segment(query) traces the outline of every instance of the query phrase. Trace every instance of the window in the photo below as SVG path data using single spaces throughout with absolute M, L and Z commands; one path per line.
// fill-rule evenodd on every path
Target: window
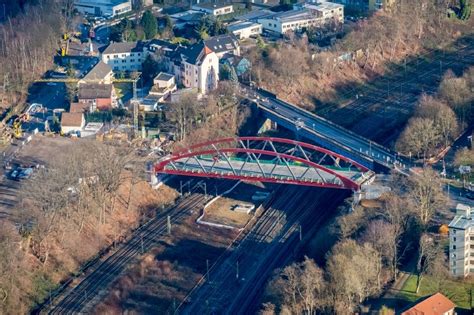
M 456 237 L 453 237 L 453 242 L 456 242 Z
M 141 53 L 138 53 L 138 56 L 141 56 Z
M 107 55 L 107 59 L 110 59 L 110 55 Z
M 126 54 L 124 54 L 120 55 L 124 58 L 126 57 Z
M 114 55 L 114 58 L 118 58 L 118 55 Z
M 453 245 L 452 248 L 454 250 L 456 250 L 456 245 Z
M 118 64 L 118 60 L 114 60 L 114 64 Z
M 135 62 L 135 59 L 131 59 L 130 62 Z
M 127 62 L 124 58 L 122 61 L 122 63 L 126 63 Z
M 132 57 L 136 54 L 133 53 L 131 53 L 130 56 Z
M 454 267 L 452 270 L 453 275 L 456 275 L 456 270 Z

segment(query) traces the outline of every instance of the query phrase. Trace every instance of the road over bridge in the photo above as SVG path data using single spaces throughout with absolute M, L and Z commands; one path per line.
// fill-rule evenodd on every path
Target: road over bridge
M 375 171 L 386 170 L 397 168 L 403 168 L 407 167 L 407 159 L 400 156 L 395 152 L 370 140 L 356 134 L 323 118 L 289 103 L 283 101 L 277 98 L 274 94 L 260 89 L 256 90 L 248 87 L 242 86 L 244 93 L 255 102 L 265 117 L 275 122 L 285 128 L 294 131 L 300 137 L 305 138 L 332 151 L 345 156 Z
M 314 145 L 288 139 L 265 137 L 241 137 L 239 138 L 226 138 L 202 143 L 175 153 L 159 161 L 155 167 L 155 172 L 159 174 L 166 174 L 221 178 L 280 183 L 343 189 L 359 190 L 360 186 L 371 181 L 374 173 L 364 166 L 344 156 Z

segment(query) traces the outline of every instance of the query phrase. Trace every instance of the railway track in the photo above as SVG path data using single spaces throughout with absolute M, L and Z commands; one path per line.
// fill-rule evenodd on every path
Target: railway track
M 231 253 L 217 266 L 211 269 L 210 280 L 200 286 L 190 298 L 190 304 L 186 305 L 182 304 L 174 313 L 195 314 L 204 312 L 233 314 L 237 313 L 247 313 L 244 307 L 251 296 L 262 287 L 273 269 L 294 256 L 295 244 L 299 243 L 299 228 L 300 224 L 309 233 L 309 227 L 316 227 L 328 213 L 322 212 L 316 215 L 313 211 L 321 204 L 324 197 L 324 193 L 317 194 L 314 199 L 307 198 L 308 193 L 315 191 L 310 188 L 293 187 L 281 187 L 276 193 L 277 198 L 259 219 L 252 230 L 236 245 Z M 237 269 L 241 270 L 237 279 Z
M 213 266 L 210 281 L 200 285 L 190 297 L 190 303 L 179 307 L 176 313 L 192 314 L 197 313 L 250 314 L 258 311 L 258 302 L 265 283 L 273 269 L 288 263 L 299 244 L 299 234 L 294 227 L 296 222 L 300 222 L 308 235 L 312 235 L 329 215 L 324 209 L 334 209 L 344 198 L 337 192 L 321 192 L 309 198 L 305 193 L 301 196 L 290 187 L 278 196 L 276 201 L 257 222 L 253 229 L 235 246 L 233 251 L 218 264 Z M 443 73 L 439 68 L 432 66 L 438 62 L 442 63 L 442 69 L 453 68 L 458 70 L 466 67 L 465 61 L 470 62 L 474 46 L 468 41 L 467 45 L 457 53 L 463 57 L 458 59 L 443 55 L 434 56 L 434 60 L 415 61 L 407 63 L 407 67 L 415 67 L 419 74 L 412 76 L 402 68 L 404 73 L 389 81 L 382 80 L 369 87 L 369 94 L 350 103 L 346 112 L 350 115 L 366 115 L 374 106 L 381 105 L 386 106 L 383 114 L 371 112 L 371 116 L 381 117 L 384 124 L 393 125 L 397 123 L 395 116 L 400 113 L 409 116 L 421 92 L 433 93 L 437 91 L 432 86 L 433 82 L 440 83 Z M 293 215 L 284 216 L 277 211 L 279 203 L 294 210 Z M 386 134 L 372 134 L 385 144 L 394 137 Z M 285 225 L 277 236 L 273 235 L 279 222 L 283 222 L 285 218 Z M 237 279 L 237 261 L 241 270 L 240 279 Z M 242 269 L 251 270 L 251 273 L 244 273 Z M 385 91 L 384 86 L 388 82 L 389 88 Z M 371 135 L 365 129 L 364 136 Z M 346 93 L 355 93 L 355 89 Z M 384 97 L 388 90 L 388 99 Z M 272 242 L 267 240 L 273 237 Z
M 89 274 L 61 298 L 53 305 L 47 309 L 43 309 L 42 313 L 55 314 L 74 314 L 86 312 L 93 306 L 120 275 L 133 260 L 145 252 L 149 251 L 167 231 L 167 216 L 170 216 L 171 223 L 178 223 L 184 218 L 188 216 L 191 210 L 196 209 L 203 206 L 208 197 L 197 191 L 201 188 L 196 186 L 190 191 L 190 195 L 167 210 L 163 215 L 152 219 L 135 231 L 129 241 L 121 245 L 117 251 L 101 263 Z M 223 183 L 218 187 L 225 190 L 231 184 L 227 183 Z

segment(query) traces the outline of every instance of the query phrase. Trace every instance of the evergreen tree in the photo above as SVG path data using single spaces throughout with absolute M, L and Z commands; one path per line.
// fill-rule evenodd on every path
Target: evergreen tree
M 152 39 L 156 36 L 157 32 L 157 21 L 150 10 L 146 10 L 148 11 L 145 11 L 141 20 L 141 24 L 143 28 L 145 34 L 145 38 L 148 39 Z
M 238 78 L 235 68 L 232 66 L 228 67 L 230 68 L 229 77 L 228 79 L 233 82 L 237 83 L 238 82 Z
M 463 20 L 468 20 L 470 17 L 471 13 L 471 9 L 470 0 L 460 0 L 460 19 Z

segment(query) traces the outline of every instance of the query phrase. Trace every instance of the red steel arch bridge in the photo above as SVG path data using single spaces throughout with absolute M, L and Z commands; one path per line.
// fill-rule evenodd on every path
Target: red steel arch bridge
M 239 137 L 219 139 L 198 144 L 185 149 L 176 151 L 172 154 L 161 159 L 154 166 L 155 174 L 166 174 L 231 179 L 266 182 L 344 189 L 359 190 L 361 185 L 369 182 L 373 179 L 374 173 L 364 166 L 344 156 L 314 145 L 289 139 L 268 137 Z

